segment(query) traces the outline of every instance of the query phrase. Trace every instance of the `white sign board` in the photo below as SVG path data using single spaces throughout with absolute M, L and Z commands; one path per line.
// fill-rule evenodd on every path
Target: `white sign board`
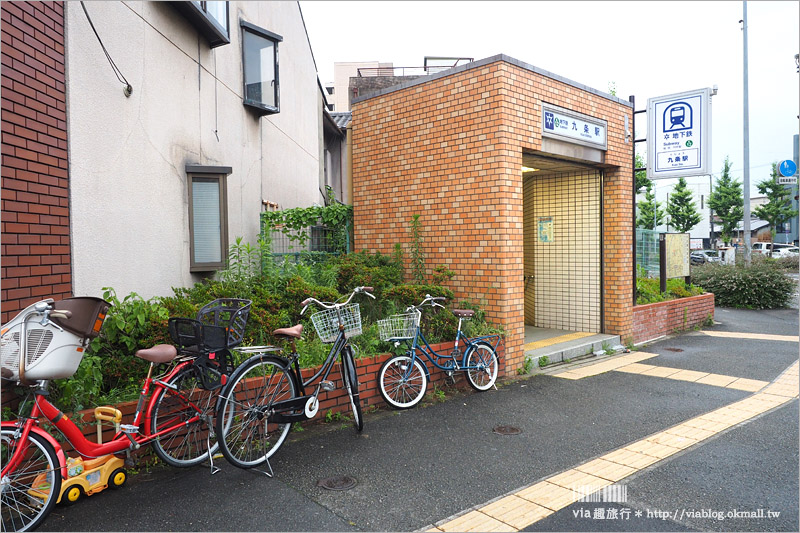
M 607 125 L 606 121 L 554 106 L 542 103 L 542 137 L 548 137 L 602 149 L 607 149 Z
M 782 185 L 793 185 L 797 184 L 799 178 L 795 177 L 778 177 L 778 183 Z
M 706 175 L 710 173 L 710 165 L 711 141 L 710 137 L 711 121 L 710 88 L 649 99 L 647 107 L 648 124 L 647 145 L 647 175 L 649 179 L 657 179 Z

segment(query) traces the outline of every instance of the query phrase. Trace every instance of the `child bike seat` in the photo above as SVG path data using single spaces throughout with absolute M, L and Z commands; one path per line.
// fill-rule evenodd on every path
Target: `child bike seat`
M 455 316 L 459 318 L 470 318 L 474 316 L 475 311 L 473 310 L 468 310 L 454 309 L 452 311 Z
M 150 348 L 139 350 L 135 353 L 136 356 L 144 360 L 154 363 L 164 363 L 172 361 L 177 355 L 177 350 L 174 346 L 165 344 L 159 344 Z
M 300 339 L 302 334 L 303 327 L 302 324 L 299 324 L 290 328 L 283 328 L 277 329 L 273 331 L 273 335 L 277 336 L 290 337 Z

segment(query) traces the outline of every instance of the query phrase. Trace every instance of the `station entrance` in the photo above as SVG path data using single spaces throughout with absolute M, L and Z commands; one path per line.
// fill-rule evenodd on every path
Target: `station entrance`
M 568 332 L 601 333 L 603 328 L 602 283 L 602 192 L 603 172 L 599 168 L 570 161 L 556 159 L 533 153 L 523 153 L 524 308 L 526 339 L 531 328 L 543 328 Z

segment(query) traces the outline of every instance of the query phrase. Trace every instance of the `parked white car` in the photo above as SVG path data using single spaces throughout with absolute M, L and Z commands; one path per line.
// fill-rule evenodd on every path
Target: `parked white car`
M 752 253 L 759 253 L 765 255 L 769 255 L 770 247 L 772 247 L 773 257 L 779 257 L 778 252 L 780 250 L 788 248 L 797 248 L 792 245 L 788 244 L 776 243 L 760 242 L 756 242 L 752 244 Z
M 777 248 L 773 251 L 773 258 L 777 258 L 797 256 L 800 252 L 800 248 L 793 246 Z

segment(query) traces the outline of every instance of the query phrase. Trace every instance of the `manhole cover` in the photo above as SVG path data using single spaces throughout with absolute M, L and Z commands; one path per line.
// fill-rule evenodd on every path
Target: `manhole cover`
M 673 352 L 682 352 L 685 350 L 678 348 L 673 348 L 669 347 L 671 348 L 665 348 L 665 350 Z
M 343 491 L 348 490 L 356 486 L 357 482 L 353 477 L 345 475 L 341 476 L 336 476 L 322 479 L 318 481 L 317 486 L 321 487 L 328 490 Z
M 518 428 L 513 426 L 509 426 L 498 426 L 493 429 L 494 433 L 502 435 L 512 435 L 521 434 L 521 430 Z

